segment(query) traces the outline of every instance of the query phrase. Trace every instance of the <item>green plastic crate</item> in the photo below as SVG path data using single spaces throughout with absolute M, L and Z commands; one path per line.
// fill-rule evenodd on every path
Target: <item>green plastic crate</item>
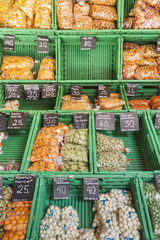
M 121 24 L 122 31 L 121 31 L 124 35 L 125 33 L 130 34 L 157 34 L 155 33 L 160 34 L 160 30 L 158 29 L 123 29 L 123 25 L 124 17 L 125 19 L 128 15 L 128 14 L 133 7 L 136 1 L 137 0 L 121 0 L 122 8 L 121 16 L 121 20 L 122 26 Z
M 40 184 L 37 203 L 36 213 L 33 227 L 32 229 L 31 240 L 38 240 L 39 238 L 40 223 L 44 216 L 46 211 L 50 204 L 56 205 L 62 208 L 66 206 L 70 206 L 70 205 L 78 211 L 78 215 L 80 220 L 79 228 L 91 228 L 94 216 L 94 213 L 92 213 L 92 209 L 94 201 L 87 201 L 83 200 L 83 179 L 77 178 L 70 178 L 70 196 L 69 200 L 53 200 L 53 176 L 48 177 L 40 178 Z M 147 230 L 145 218 L 140 199 L 140 194 L 138 184 L 135 179 L 127 178 L 120 178 L 116 176 L 113 178 L 105 178 L 99 175 L 99 193 L 105 193 L 110 190 L 114 188 L 115 189 L 123 189 L 132 191 L 134 205 L 139 217 L 142 224 L 141 239 L 145 240 L 149 240 L 148 228 Z M 96 175 L 93 177 L 97 177 Z
M 0 163 L 8 163 L 13 160 L 15 160 L 16 163 L 21 163 L 21 166 L 20 171 L 14 170 L 11 171 L 11 173 L 21 173 L 23 169 L 23 162 L 25 161 L 26 155 L 28 151 L 28 147 L 30 146 L 30 140 L 32 136 L 32 133 L 34 129 L 36 119 L 36 115 L 32 112 L 28 112 L 27 123 L 26 129 L 6 129 L 7 130 L 2 132 L 6 132 L 8 135 L 8 136 L 7 140 L 3 140 L 2 143 L 3 148 L 2 149 L 3 153 L 0 156 Z M 9 114 L 11 113 L 6 113 L 6 128 L 7 128 L 9 118 Z M 0 171 L 0 174 L 9 173 L 8 171 Z
M 30 240 L 31 232 L 33 226 L 35 211 L 36 204 L 38 191 L 39 187 L 39 178 L 37 178 L 36 181 L 36 183 L 33 197 L 31 210 L 28 224 L 27 232 L 25 240 Z M 3 178 L 3 186 L 8 186 L 13 187 L 14 180 L 14 176 L 16 175 L 13 174 L 5 174 L 1 175 Z
M 150 96 L 151 97 L 155 95 L 158 95 L 158 88 L 159 84 L 157 83 L 148 82 L 146 83 L 138 83 L 137 86 L 138 84 L 137 96 L 135 97 L 127 96 L 125 93 L 127 108 L 130 110 L 128 111 L 134 112 L 138 111 L 139 112 L 155 112 L 160 110 L 132 110 L 131 110 L 128 102 L 129 100 L 138 99 L 145 99 L 150 100 Z M 127 85 L 123 85 L 123 88 L 125 92 L 126 86 Z
M 59 96 L 59 86 L 57 89 L 57 97 L 53 98 L 42 98 L 42 85 L 45 83 L 45 84 L 52 83 L 56 83 L 52 81 L 50 81 L 46 82 L 47 81 L 33 80 L 28 80 L 30 81 L 22 80 L 2 80 L 4 81 L 0 81 L 0 108 L 4 108 L 4 104 L 7 100 L 11 100 L 9 99 L 5 99 L 5 85 L 8 84 L 21 84 L 21 97 L 22 98 L 18 99 L 20 104 L 19 106 L 19 110 L 17 111 L 27 111 L 32 110 L 30 111 L 47 110 L 52 110 L 57 109 Z M 24 85 L 39 85 L 40 87 L 40 98 L 37 100 L 26 100 L 24 94 Z
M 123 0 L 117 0 L 116 8 L 117 10 L 118 20 L 116 21 L 117 27 L 117 29 L 112 29 L 90 30 L 62 30 L 58 28 L 58 23 L 56 11 L 56 0 L 52 0 L 54 1 L 54 25 L 55 33 L 58 35 L 63 34 L 72 35 L 73 38 L 73 35 L 80 35 L 82 36 L 88 34 L 88 36 L 96 34 L 116 34 L 120 33 L 121 27 L 121 7 L 122 9 L 121 2 Z
M 153 173 L 151 176 L 147 176 L 141 179 L 140 177 L 139 181 L 139 185 L 141 197 L 142 207 L 143 205 L 143 210 L 145 214 L 146 221 L 148 230 L 150 237 L 149 239 L 152 240 L 156 240 L 160 238 L 155 238 L 153 229 L 152 224 L 151 218 L 150 215 L 148 206 L 145 194 L 143 187 L 143 184 L 148 183 L 155 183 L 155 179 Z M 157 172 L 157 174 L 160 174 L 160 172 Z
M 39 112 L 37 116 L 36 125 L 35 123 L 34 131 L 32 134 L 32 138 L 30 144 L 30 146 L 27 153 L 27 157 L 23 168 L 23 172 L 27 172 L 30 174 L 42 174 L 46 175 L 49 173 L 49 174 L 53 174 L 53 172 L 45 172 L 39 171 L 40 172 L 31 171 L 27 171 L 27 170 L 31 165 L 31 164 L 29 160 L 30 157 L 32 152 L 32 148 L 34 143 L 34 140 L 38 132 L 43 126 L 43 114 L 50 113 L 57 113 L 53 111 L 49 111 L 47 112 Z M 67 174 L 72 175 L 72 174 L 76 175 L 79 173 L 83 174 L 81 175 L 89 174 L 93 173 L 93 168 L 92 149 L 92 136 L 91 117 L 91 113 L 89 113 L 89 171 L 79 172 L 64 172 L 60 171 L 54 172 L 55 175 L 59 175 L 58 174 L 62 175 Z M 64 112 L 60 111 L 62 112 L 58 112 L 59 120 L 60 123 L 63 123 L 67 125 L 74 123 L 74 113 L 77 113 L 75 112 Z
M 95 99 L 97 99 L 98 93 L 98 84 L 90 83 L 89 85 L 88 83 L 86 84 L 76 83 L 76 85 L 80 85 L 82 86 L 82 90 L 81 93 L 87 95 L 89 98 L 90 102 L 94 105 L 95 103 Z M 122 86 L 116 83 L 106 82 L 105 85 L 109 85 L 110 87 L 110 92 L 113 93 L 118 92 L 120 94 L 120 98 L 125 101 L 126 101 L 125 92 L 124 94 L 123 88 Z M 61 85 L 60 94 L 59 93 L 58 110 L 60 110 L 61 109 L 62 97 L 66 95 L 70 94 L 71 84 L 63 84 L 65 85 Z M 125 112 L 129 109 L 127 109 L 127 105 L 125 103 L 123 111 L 122 109 L 121 112 Z M 73 84 L 75 85 L 74 82 Z M 101 82 L 100 84 L 102 84 Z
M 94 169 L 94 173 L 98 174 L 104 174 L 108 175 L 113 174 L 117 175 L 118 174 L 124 174 L 128 176 L 132 174 L 137 176 L 144 171 L 148 171 L 149 172 L 155 170 L 159 170 L 160 168 L 159 159 L 158 161 L 159 153 L 157 147 L 155 143 L 154 137 L 150 128 L 150 125 L 148 121 L 147 117 L 145 113 L 139 113 L 138 115 L 139 121 L 140 131 L 132 132 L 121 132 L 120 129 L 120 115 L 119 113 L 115 113 L 115 131 L 99 130 L 95 130 L 95 114 L 92 114 L 93 136 L 93 149 Z M 123 140 L 125 148 L 129 148 L 131 151 L 126 155 L 130 162 L 127 168 L 127 171 L 120 171 L 112 172 L 102 171 L 98 171 L 97 166 L 96 142 L 96 141 L 96 132 L 98 132 L 104 134 L 108 136 L 116 137 Z
M 34 74 L 34 79 L 37 79 L 39 69 L 41 62 L 44 57 L 48 56 L 52 57 L 57 60 L 58 53 L 57 52 L 57 37 L 55 36 L 48 36 L 49 38 L 49 53 L 38 53 L 37 44 L 37 36 L 35 35 L 29 36 L 31 35 L 15 35 L 15 47 L 13 51 L 9 50 L 3 50 L 4 42 L 4 35 L 0 35 L 0 67 L 2 63 L 2 59 L 4 55 L 17 56 L 27 56 L 32 57 L 34 61 L 37 60 L 40 62 L 36 63 L 35 62 L 32 72 L 36 74 Z M 57 81 L 57 76 L 56 74 L 58 69 L 56 63 L 56 67 L 55 78 Z M 29 81 L 31 80 L 27 80 L 25 81 Z M 48 83 L 50 82 L 49 80 Z
M 118 81 L 120 76 L 120 56 L 121 40 L 121 36 L 111 35 L 103 36 L 105 35 L 96 35 L 96 49 L 92 50 L 81 50 L 81 45 L 80 36 L 75 35 L 69 36 L 62 36 L 64 35 L 58 37 L 58 43 L 59 47 L 58 52 L 58 73 L 59 81 L 72 80 L 85 80 L 83 81 L 92 80 L 99 80 L 101 83 L 101 80 L 114 80 Z

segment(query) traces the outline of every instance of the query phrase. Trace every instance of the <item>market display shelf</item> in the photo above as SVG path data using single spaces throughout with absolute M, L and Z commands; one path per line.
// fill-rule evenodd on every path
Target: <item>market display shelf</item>
M 35 215 L 35 219 L 33 225 L 31 237 L 30 240 L 38 240 L 39 238 L 40 223 L 44 216 L 46 211 L 50 204 L 60 206 L 58 207 L 62 208 L 66 206 L 71 206 L 77 210 L 80 221 L 79 228 L 91 228 L 94 216 L 92 209 L 94 201 L 89 201 L 83 200 L 83 179 L 77 178 L 70 178 L 70 195 L 69 199 L 59 200 L 53 200 L 53 179 L 54 175 L 49 175 L 44 177 L 41 177 L 40 181 L 38 197 L 37 202 L 37 206 Z M 115 176 L 114 178 L 98 176 L 95 175 L 94 177 L 99 177 L 99 193 L 105 193 L 112 189 L 121 189 L 130 190 L 132 194 L 134 206 L 137 212 L 141 222 L 142 226 L 141 235 L 141 239 L 148 240 L 149 236 L 147 227 L 145 217 L 140 199 L 140 193 L 137 180 L 129 178 L 122 178 Z
M 144 171 L 148 171 L 148 175 L 150 171 L 151 171 L 160 169 L 159 159 L 159 154 L 156 143 L 155 142 L 153 134 L 151 130 L 150 125 L 148 121 L 147 116 L 145 113 L 139 113 L 138 115 L 140 131 L 128 132 L 124 132 L 120 131 L 120 115 L 119 113 L 115 113 L 115 131 L 99 130 L 95 130 L 95 115 L 93 112 L 92 116 L 93 134 L 93 151 L 94 169 L 94 173 L 97 174 L 102 174 L 109 175 L 113 174 L 115 175 L 122 174 L 125 172 L 115 171 L 117 172 L 98 171 L 97 165 L 96 142 L 96 132 L 101 133 L 105 135 L 115 137 L 123 140 L 125 148 L 129 148 L 130 150 L 129 154 L 126 155 L 127 159 L 129 159 L 129 163 L 127 167 L 126 174 L 138 175 Z
M 35 209 L 37 201 L 37 196 L 39 189 L 39 178 L 37 178 L 36 181 L 36 183 L 33 197 L 31 211 L 30 210 L 30 215 L 28 224 L 26 237 L 25 240 L 30 240 L 31 234 L 31 232 L 33 225 L 35 213 Z M 16 175 L 13 174 L 3 174 L 1 175 L 3 180 L 2 179 L 3 185 L 4 186 L 8 186 L 13 187 L 14 180 L 14 176 Z M 21 175 L 23 174 L 19 174 L 17 175 Z
M 0 65 L 1 67 L 3 57 L 4 55 L 17 56 L 27 56 L 32 57 L 35 62 L 32 71 L 34 74 L 34 79 L 37 79 L 39 69 L 42 59 L 47 56 L 53 57 L 56 61 L 57 59 L 57 37 L 55 36 L 48 36 L 49 38 L 49 53 L 38 53 L 37 42 L 37 36 L 35 35 L 17 35 L 19 34 L 15 35 L 15 47 L 13 51 L 9 50 L 5 50 L 3 49 L 4 41 L 4 35 L 0 35 Z M 57 69 L 57 63 L 56 66 L 55 78 L 57 81 L 57 75 L 56 77 Z
M 58 74 L 59 82 L 67 80 L 85 80 L 89 82 L 91 80 L 119 80 L 120 74 L 120 54 L 121 40 L 121 36 L 111 35 L 96 35 L 96 49 L 92 50 L 81 50 L 81 43 L 80 36 L 76 35 L 68 36 L 62 36 L 64 35 L 58 37 Z
M 36 171 L 38 172 L 32 171 L 27 171 L 27 170 L 31 165 L 30 161 L 29 160 L 30 157 L 32 152 L 32 148 L 34 143 L 35 138 L 38 132 L 43 126 L 43 114 L 50 113 L 56 113 L 56 111 L 49 111 L 45 112 L 39 112 L 37 116 L 37 119 L 35 125 L 34 130 L 32 133 L 32 138 L 30 142 L 30 146 L 28 150 L 26 160 L 23 166 L 23 172 L 26 173 L 28 172 L 30 174 L 42 174 L 42 173 L 47 175 L 48 174 L 48 172 L 41 171 Z M 93 168 L 92 143 L 92 126 L 91 117 L 91 113 L 89 113 L 89 171 L 79 172 L 72 171 L 68 172 L 60 171 L 54 172 L 50 171 L 52 172 L 49 172 L 51 174 L 59 175 L 58 174 L 62 175 L 66 174 L 75 175 L 79 174 L 84 175 L 92 174 L 93 172 Z M 65 123 L 63 124 L 69 125 L 74 123 L 74 113 L 76 113 L 75 111 L 73 112 L 66 112 L 58 111 L 58 118 L 60 123 Z
M 30 140 L 32 137 L 32 133 L 34 129 L 36 118 L 36 114 L 35 114 L 32 112 L 28 112 L 27 123 L 26 128 L 24 129 L 6 129 L 6 131 L 0 131 L 5 133 L 8 137 L 6 140 L 2 140 L 2 154 L 0 154 L 0 163 L 11 165 L 13 160 L 16 162 L 14 163 L 21 163 L 21 166 L 20 171 L 14 170 L 13 169 L 10 173 L 21 173 L 23 169 L 23 162 L 25 161 L 26 155 L 28 151 L 28 147 L 30 146 Z M 6 128 L 7 128 L 9 117 L 9 113 L 6 112 Z M 0 171 L 0 174 L 8 173 L 10 172 L 6 171 Z
M 74 85 L 82 85 L 81 94 L 87 95 L 92 105 L 94 106 L 96 100 L 98 95 L 98 84 L 93 83 L 89 83 L 81 84 L 81 82 L 79 83 L 75 83 Z M 120 95 L 120 99 L 126 101 L 125 93 L 122 86 L 120 84 L 113 82 L 115 83 L 106 82 L 105 85 L 109 85 L 110 87 L 110 92 L 113 93 L 119 93 Z M 61 85 L 60 86 L 59 98 L 58 105 L 58 110 L 62 109 L 61 108 L 61 105 L 63 96 L 70 94 L 71 86 L 73 84 L 68 84 L 70 83 Z M 127 105 L 125 103 L 123 111 L 122 109 L 121 112 L 125 112 L 129 109 L 127 109 Z M 99 84 L 101 84 L 100 82 Z M 116 112 L 118 112 L 117 110 Z

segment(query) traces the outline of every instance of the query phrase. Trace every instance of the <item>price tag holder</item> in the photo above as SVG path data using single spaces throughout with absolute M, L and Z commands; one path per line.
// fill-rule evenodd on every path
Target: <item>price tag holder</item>
M 110 86 L 108 85 L 99 85 L 98 88 L 98 96 L 101 98 L 110 97 Z
M 72 85 L 71 88 L 71 99 L 76 100 L 80 100 L 81 98 L 81 90 L 82 86 L 80 85 Z
M 8 125 L 8 129 L 25 129 L 27 124 L 27 119 L 28 113 L 26 112 L 11 112 L 9 116 Z
M 49 53 L 49 37 L 47 36 L 39 36 L 38 35 L 37 40 L 38 53 Z
M 113 130 L 114 132 L 115 128 L 115 114 L 113 113 L 96 113 L 95 116 L 95 124 L 96 130 Z
M 129 96 L 137 96 L 138 85 L 134 84 L 126 84 L 126 95 Z
M 139 123 L 138 116 L 137 112 L 131 112 L 133 113 L 129 112 L 131 113 L 127 112 L 129 113 L 120 113 L 120 125 L 121 131 L 139 131 Z
M 39 85 L 24 85 L 24 91 L 25 99 L 28 100 L 38 100 L 40 97 L 40 89 Z
M 159 54 L 160 54 L 160 34 L 158 37 L 157 44 L 157 48 L 156 53 Z
M 14 177 L 13 191 L 12 200 L 13 201 L 32 201 L 34 193 L 36 181 L 37 176 L 27 175 L 22 176 L 18 175 Z
M 156 112 L 155 125 L 155 130 L 160 130 L 160 112 Z
M 81 37 L 81 50 L 91 50 L 96 49 L 96 37 Z
M 6 119 L 5 121 L 6 114 L 2 112 L 0 112 L 0 131 L 5 131 L 6 129 Z
M 21 85 L 19 84 L 6 84 L 5 87 L 5 99 L 19 99 L 21 96 Z
M 57 95 L 57 84 L 43 84 L 42 87 L 42 98 L 55 98 Z
M 4 199 L 3 198 L 3 179 L 1 175 L 0 177 L 0 200 Z
M 156 174 L 155 177 L 157 188 L 159 193 L 160 191 L 160 174 Z
M 53 197 L 55 200 L 58 199 L 69 199 L 69 178 L 64 178 L 58 177 L 53 179 L 54 191 L 53 190 L 54 194 Z
M 15 46 L 15 36 L 13 35 L 4 35 L 4 50 L 9 50 L 13 51 Z
M 98 200 L 99 198 L 99 179 L 97 178 L 83 178 L 83 192 L 84 200 Z
M 49 114 L 44 114 L 43 117 L 43 126 L 46 127 L 54 126 L 58 126 L 58 121 L 59 123 L 58 118 L 58 114 L 56 113 L 47 113 Z
M 88 124 L 89 114 L 85 113 L 87 114 L 83 113 L 85 114 L 81 113 L 76 113 L 78 114 L 74 114 L 74 128 L 77 129 L 86 129 L 88 128 Z

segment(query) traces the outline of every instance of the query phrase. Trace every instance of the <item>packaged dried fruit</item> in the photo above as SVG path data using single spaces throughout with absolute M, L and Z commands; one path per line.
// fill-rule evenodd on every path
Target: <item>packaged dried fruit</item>
M 140 53 L 143 57 L 156 57 L 157 56 L 156 51 L 156 47 L 153 43 L 152 45 L 143 45 L 139 47 Z
M 125 49 L 123 52 L 123 64 L 126 65 L 131 64 L 131 65 L 135 64 L 142 65 L 143 59 L 143 58 L 140 52 L 139 48 L 135 49 Z
M 14 7 L 12 7 L 9 12 L 8 17 L 8 27 L 11 28 L 27 28 L 27 18 L 24 12 L 19 9 L 18 9 Z
M 135 72 L 138 67 L 140 66 L 136 64 L 131 65 L 133 64 L 128 64 L 130 65 L 123 65 L 123 72 L 122 70 L 123 79 L 134 79 L 135 77 Z
M 134 110 L 149 110 L 152 108 L 148 105 L 133 105 L 129 107 L 131 108 L 129 109 Z
M 112 5 L 112 6 L 116 5 L 117 0 L 89 0 L 88 3 L 91 4 L 104 5 Z
M 52 11 L 52 0 L 36 0 L 35 12 L 39 10 L 40 9 L 38 8 L 47 9 L 51 11 Z
M 2 61 L 1 70 L 2 71 L 10 69 L 25 69 L 23 70 L 27 69 L 28 70 L 33 68 L 34 64 L 34 62 L 32 58 L 27 56 L 11 56 L 5 55 L 7 56 L 4 56 Z
M 156 103 L 160 103 L 160 96 L 158 95 L 154 96 L 153 95 L 150 99 L 150 105 L 152 105 Z
M 7 13 L 5 12 L 0 12 L 0 17 L 1 15 L 0 22 L 0 28 L 7 28 L 8 26 L 8 11 Z
M 42 146 L 47 146 L 49 145 L 54 146 L 58 146 L 58 140 L 54 135 L 50 133 L 46 133 L 39 131 L 39 132 L 36 137 L 34 142 L 32 150 L 34 150 Z
M 132 99 L 134 100 L 129 100 L 128 102 L 130 106 L 131 106 L 138 105 L 136 106 L 141 105 L 149 105 L 149 101 L 145 99 Z
M 48 9 L 42 8 L 38 8 L 38 9 L 35 14 L 34 28 L 37 29 L 51 29 L 51 25 L 52 21 L 51 11 Z
M 91 104 L 83 102 L 79 102 L 75 100 L 76 101 L 71 100 L 73 101 L 62 101 L 61 108 L 61 110 L 76 110 L 74 111 L 79 110 L 92 110 L 92 108 Z
M 91 18 L 93 18 L 95 20 L 105 20 L 116 21 L 117 19 L 117 15 L 116 8 L 112 6 L 96 5 L 90 5 L 90 14 Z
M 111 110 L 111 109 L 120 107 L 124 105 L 125 103 L 126 102 L 120 99 L 108 98 L 102 98 L 100 102 L 99 100 L 99 104 L 101 108 L 101 109 L 106 110 Z
M 57 14 L 58 26 L 60 29 L 73 29 L 73 5 L 72 0 L 58 0 L 56 3 L 57 10 Z
M 75 163 L 80 161 L 81 162 L 88 162 L 88 152 L 86 148 L 82 146 L 68 143 L 67 143 L 62 147 L 61 154 L 63 161 L 68 162 L 75 162 Z
M 133 27 L 134 18 L 132 17 L 128 17 L 124 19 L 124 21 L 123 28 L 126 29 L 132 29 Z
M 50 160 L 53 161 L 59 156 L 59 151 L 58 146 L 50 145 L 46 145 L 48 146 L 43 146 L 38 148 L 33 151 L 31 156 L 30 159 L 31 162 L 41 161 L 45 160 L 46 161 Z
M 55 78 L 54 74 L 55 66 L 55 59 L 54 59 L 51 57 L 47 57 L 43 58 L 41 63 L 37 78 L 39 80 L 54 80 Z
M 58 168 L 56 163 L 54 162 L 46 161 L 42 161 L 40 162 L 34 162 L 28 169 L 28 171 L 58 171 Z
M 33 80 L 33 72 L 32 74 L 31 70 L 27 70 L 23 69 L 25 70 L 17 69 L 7 69 L 9 70 L 4 70 L 1 75 L 1 78 L 7 80 Z
M 101 20 L 93 20 L 93 29 L 116 29 L 117 27 L 116 26 L 116 22 L 115 21 Z
M 89 11 L 90 7 L 88 3 L 84 3 L 84 5 L 82 5 L 79 3 L 75 4 L 74 5 L 74 19 L 76 19 L 83 16 L 88 16 L 89 15 Z
M 139 48 L 139 45 L 135 43 L 128 42 L 124 42 L 123 47 L 123 49 L 135 49 Z
M 65 138 L 65 143 L 70 143 L 77 144 L 83 146 L 88 146 L 89 139 L 88 138 L 88 129 L 73 129 L 69 130 L 67 133 L 66 131 Z
M 25 13 L 26 16 L 32 20 L 34 16 L 35 10 L 35 4 L 36 0 L 16 0 L 16 1 L 15 3 L 17 8 L 18 8 Z
M 159 10 L 160 10 L 160 1 L 158 0 L 145 0 L 146 4 L 147 3 L 151 6 Z
M 158 65 L 160 65 L 160 57 L 157 56 L 156 59 Z
M 75 19 L 75 23 L 73 29 L 76 30 L 88 30 L 92 29 L 93 25 L 93 21 L 91 17 L 87 16 L 81 16 L 83 17 L 79 17 Z
M 158 70 L 156 66 L 141 66 L 143 67 L 139 67 L 136 71 L 135 76 L 136 79 L 141 80 L 153 80 L 151 79 L 155 80 L 159 79 L 159 75 Z
M 90 101 L 87 95 L 81 95 L 81 99 L 79 100 L 75 100 L 78 102 L 83 102 L 90 103 Z M 69 100 L 67 101 L 71 100 L 72 101 L 76 101 L 71 99 L 71 95 L 66 95 L 62 97 L 63 101 Z
M 153 57 L 145 57 L 144 56 L 143 61 L 142 65 L 157 66 L 157 63 L 155 58 Z

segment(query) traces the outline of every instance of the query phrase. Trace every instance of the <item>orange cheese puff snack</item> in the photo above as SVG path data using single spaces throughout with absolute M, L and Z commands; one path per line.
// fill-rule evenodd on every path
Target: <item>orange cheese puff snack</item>
M 69 101 L 62 101 L 61 110 L 76 110 L 74 111 L 79 110 L 92 110 L 92 108 L 91 104 L 85 102 L 81 102 L 74 100 L 76 101 L 72 101 L 73 100 Z
M 40 132 L 39 132 L 36 137 L 34 143 L 33 147 L 32 149 L 34 150 L 42 146 L 53 145 L 51 146 L 55 145 L 53 146 L 58 146 L 58 139 L 51 134 Z
M 28 70 L 33 68 L 34 64 L 34 62 L 32 58 L 27 56 L 11 56 L 5 55 L 7 56 L 4 56 L 2 61 L 1 70 L 2 71 L 10 69 L 22 69 L 20 70 L 24 69 Z
M 78 101 L 83 102 L 90 103 L 90 101 L 87 95 L 81 95 L 81 99 L 79 100 L 75 100 Z M 61 98 L 65 101 L 68 100 L 68 101 L 71 100 L 72 102 L 71 95 L 66 95 Z M 73 101 L 75 101 L 74 99 Z
M 132 106 L 137 105 L 135 106 L 142 105 L 149 105 L 149 101 L 144 99 L 132 99 L 134 100 L 129 100 L 128 102 L 130 106 Z
M 91 17 L 87 16 L 82 16 L 75 19 L 75 21 L 74 28 L 72 29 L 79 30 L 85 30 L 89 29 L 88 30 L 92 29 L 93 25 L 93 21 Z
M 112 6 L 116 5 L 117 0 L 89 0 L 89 2 L 87 3 L 92 4 L 105 5 L 112 5 Z
M 8 17 L 8 27 L 11 28 L 18 28 L 22 29 L 27 28 L 27 18 L 24 12 L 19 9 L 15 8 L 16 7 L 12 7 L 9 12 Z
M 4 70 L 2 73 L 1 78 L 7 80 L 33 80 L 33 72 L 32 74 L 31 70 L 27 70 L 15 69 L 10 69 L 8 70 Z
M 55 160 L 59 155 L 59 151 L 57 146 L 53 146 L 49 145 L 47 146 L 43 146 L 38 148 L 33 151 L 31 157 L 30 156 L 30 161 L 33 162 L 44 160 Z
M 34 16 L 35 10 L 35 0 L 22 0 L 24 1 L 20 0 L 16 0 L 16 7 L 18 8 L 25 13 L 26 16 L 32 20 Z
M 36 0 L 36 3 L 35 12 L 39 10 L 39 8 L 51 10 L 49 11 L 52 11 L 52 0 Z
M 38 8 L 37 12 L 36 10 L 34 25 L 34 28 L 37 29 L 51 29 L 51 25 L 52 21 L 51 11 L 47 9 L 42 8 Z
M 99 100 L 99 104 L 102 109 L 107 110 L 111 110 L 111 109 L 120 107 L 124 105 L 125 103 L 126 102 L 120 99 L 108 98 L 102 98 L 100 102 Z
M 95 20 L 103 20 L 116 21 L 117 19 L 117 15 L 116 8 L 113 6 L 96 5 L 90 5 L 90 17 Z
M 123 45 L 123 49 L 134 49 L 139 48 L 139 45 L 134 43 L 129 42 L 125 42 Z
M 40 161 L 42 162 L 34 162 L 28 169 L 28 171 L 58 171 L 58 168 L 56 163 L 54 162 L 44 161 Z

